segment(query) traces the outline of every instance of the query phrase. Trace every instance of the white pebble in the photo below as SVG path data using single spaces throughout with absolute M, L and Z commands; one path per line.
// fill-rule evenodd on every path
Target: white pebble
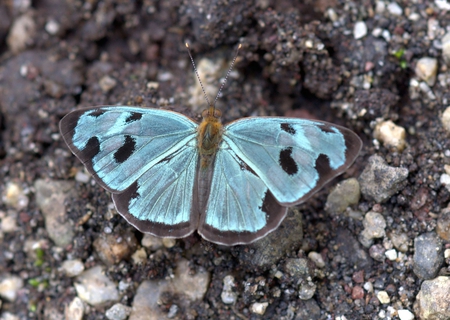
M 359 21 L 355 23 L 353 32 L 355 40 L 356 39 L 360 39 L 366 36 L 367 34 L 367 27 L 364 21 Z
M 448 130 L 446 131 L 450 132 L 450 107 L 447 107 L 444 111 L 441 118 L 441 121 L 445 130 Z
M 268 302 L 261 303 L 255 302 L 257 303 L 253 303 L 250 308 L 252 312 L 256 314 L 263 315 L 265 312 L 269 304 L 268 303 Z
M 65 307 L 65 319 L 68 320 L 82 320 L 84 313 L 84 309 L 85 311 L 84 305 L 81 299 L 77 297 L 75 297 L 71 302 L 70 304 Z
M 444 61 L 445 61 L 447 65 L 450 65 L 450 32 L 446 33 L 442 39 L 442 49 Z
M 385 252 L 385 255 L 389 260 L 394 261 L 397 259 L 397 251 L 394 249 L 390 249 Z
M 374 130 L 374 138 L 382 142 L 385 146 L 392 147 L 396 149 L 401 152 L 405 148 L 406 144 L 405 137 L 406 139 L 406 131 L 403 127 L 399 126 L 389 120 L 387 121 L 383 121 L 377 124 Z
M 0 282 L 0 296 L 5 299 L 11 302 L 14 302 L 17 296 L 17 292 L 23 287 L 23 281 L 20 277 L 16 276 L 13 275 L 4 279 Z
M 380 291 L 377 293 L 377 297 L 380 302 L 380 303 L 385 304 L 391 303 L 390 302 L 390 298 L 387 292 L 385 291 Z
M 434 85 L 436 81 L 436 77 L 438 69 L 438 64 L 437 59 L 429 57 L 423 57 L 417 61 L 415 72 L 417 76 L 418 77 L 424 81 L 430 86 Z
M 73 259 L 75 260 L 67 260 L 62 263 L 62 268 L 65 273 L 68 277 L 74 277 L 80 275 L 84 270 L 84 265 L 82 261 L 78 259 Z
M 392 2 L 388 4 L 387 8 L 389 12 L 393 15 L 399 16 L 403 14 L 403 10 L 396 2 Z
M 45 26 L 45 30 L 51 35 L 54 35 L 58 33 L 60 29 L 60 26 L 58 22 L 52 19 L 48 21 Z
M 320 268 L 324 268 L 325 267 L 325 263 L 323 259 L 321 254 L 320 254 L 316 252 L 312 251 L 308 254 L 308 258 L 314 262 L 316 266 Z
M 403 310 L 398 310 L 398 315 L 400 320 L 413 320 L 415 318 L 413 313 L 410 311 L 406 309 L 401 309 Z

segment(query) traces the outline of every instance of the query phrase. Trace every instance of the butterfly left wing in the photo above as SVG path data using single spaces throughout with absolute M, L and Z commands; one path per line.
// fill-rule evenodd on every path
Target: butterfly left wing
M 362 146 L 360 138 L 351 130 L 329 123 L 303 119 L 275 117 L 257 117 L 253 118 L 247 118 L 230 123 L 225 128 L 223 139 L 235 153 L 241 159 L 256 173 L 281 205 L 289 206 L 303 202 L 329 181 L 346 170 L 355 160 Z
M 216 155 L 208 199 L 204 211 L 201 215 L 198 230 L 202 237 L 212 242 L 225 245 L 247 244 L 265 236 L 269 232 L 277 228 L 287 213 L 287 208 L 280 205 L 261 179 L 234 151 L 230 149 L 226 142 L 223 142 Z

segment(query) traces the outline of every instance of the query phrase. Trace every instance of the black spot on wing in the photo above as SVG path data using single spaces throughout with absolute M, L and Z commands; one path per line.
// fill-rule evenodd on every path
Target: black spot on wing
M 271 195 L 267 189 L 262 200 L 262 206 L 258 208 L 261 210 L 261 211 L 267 214 L 271 213 L 270 212 L 270 205 L 269 205 L 271 198 L 270 199 Z
M 332 126 L 321 123 L 317 126 L 322 132 L 327 133 L 336 133 L 336 128 L 333 128 Z
M 129 135 L 126 135 L 124 144 L 114 153 L 114 158 L 116 162 L 121 163 L 125 162 L 134 152 L 135 151 L 136 143 L 135 139 Z
M 279 163 L 283 170 L 289 175 L 293 175 L 297 173 L 298 171 L 298 167 L 295 161 L 292 157 L 292 147 L 289 147 L 284 149 L 280 152 L 279 159 Z
M 295 135 L 296 131 L 292 126 L 291 124 L 287 123 L 281 123 L 281 125 L 280 126 L 282 130 L 292 135 Z
M 102 109 L 98 108 L 100 109 L 97 109 L 89 113 L 88 115 L 93 117 L 97 118 L 104 114 L 107 111 Z
M 132 122 L 140 120 L 142 117 L 142 113 L 134 112 L 133 112 L 126 118 L 125 123 L 132 123 Z
M 96 136 L 92 136 L 88 141 L 85 148 L 82 150 L 82 154 L 83 160 L 91 159 L 95 157 L 100 151 L 100 144 L 99 140 Z

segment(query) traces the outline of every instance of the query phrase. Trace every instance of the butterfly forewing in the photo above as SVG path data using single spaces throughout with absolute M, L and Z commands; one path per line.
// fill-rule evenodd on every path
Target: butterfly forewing
M 210 241 L 221 244 L 232 245 L 247 243 L 257 240 L 276 228 L 286 215 L 287 209 L 276 202 L 274 198 L 264 182 L 228 147 L 226 143 L 222 144 L 216 155 L 209 196 L 204 214 L 201 218 L 198 232 L 205 238 Z
M 362 143 L 358 136 L 348 129 L 325 122 L 291 118 L 279 118 L 259 117 L 239 120 L 231 123 L 225 127 L 224 140 L 236 154 L 242 160 L 258 175 L 272 193 L 279 203 L 285 206 L 296 204 L 304 201 L 329 181 L 346 170 L 353 162 L 361 149 Z

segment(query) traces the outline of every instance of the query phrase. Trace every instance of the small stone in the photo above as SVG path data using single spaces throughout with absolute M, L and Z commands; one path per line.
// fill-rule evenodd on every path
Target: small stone
M 410 311 L 406 309 L 402 309 L 397 311 L 400 320 L 414 320 L 414 314 Z
M 433 231 L 428 233 L 422 234 L 415 238 L 414 245 L 415 252 L 413 258 L 413 272 L 421 279 L 429 279 L 434 278 L 437 274 L 444 261 L 442 241 Z
M 50 19 L 45 25 L 45 30 L 51 35 L 55 35 L 59 32 L 60 28 L 60 24 L 56 21 L 52 19 Z
M 13 275 L 9 275 L 11 276 L 7 276 L 1 280 L 0 285 L 0 297 L 1 297 L 11 302 L 15 301 L 17 296 L 17 292 L 22 288 L 24 284 L 22 279 L 20 277 Z
M 75 288 L 77 292 L 78 297 L 89 304 L 93 306 L 99 306 L 103 305 L 107 303 L 116 302 L 119 300 L 119 296 L 118 291 L 115 284 L 106 276 L 102 267 L 97 266 L 83 272 L 83 273 L 76 278 Z
M 404 253 L 408 251 L 408 247 L 409 239 L 408 235 L 405 233 L 396 233 L 394 232 L 389 235 L 389 236 L 395 248 L 399 251 Z
M 431 280 L 423 281 L 421 288 L 416 297 L 416 301 L 414 305 L 414 310 L 419 319 L 450 319 L 450 298 L 449 300 L 450 277 L 440 276 Z
M 163 247 L 163 244 L 162 239 L 149 234 L 144 234 L 144 235 L 141 241 L 141 245 L 146 248 L 153 252 Z
M 394 249 L 390 249 L 385 252 L 385 255 L 389 260 L 394 261 L 397 259 L 397 251 Z
M 147 254 L 145 250 L 145 248 L 140 248 L 133 253 L 131 257 L 134 263 L 134 264 L 138 265 L 139 264 L 144 264 L 147 260 Z
M 163 238 L 162 240 L 163 246 L 167 248 L 171 248 L 175 246 L 176 244 L 176 239 L 172 238 Z
M 204 295 L 205 295 L 209 285 L 210 279 L 210 274 L 205 270 L 200 269 L 194 274 L 192 274 L 189 264 L 187 260 L 182 259 L 178 263 L 177 267 L 175 271 L 175 277 L 173 280 L 173 284 L 177 291 L 178 292 L 185 295 L 187 297 L 192 301 L 197 301 L 203 299 Z
M 68 320 L 82 320 L 84 313 L 84 305 L 81 299 L 77 297 L 75 297 L 70 303 L 69 305 L 66 305 L 65 310 L 65 319 Z
M 447 107 L 444 111 L 442 115 L 441 120 L 443 126 L 446 131 L 450 133 L 450 107 Z
M 420 59 L 417 62 L 415 70 L 416 75 L 422 80 L 426 82 L 428 86 L 432 87 L 435 83 L 438 69 L 438 63 L 437 59 L 429 57 L 424 57 Z
M 445 259 L 449 259 L 450 257 L 450 249 L 445 249 L 444 253 L 444 257 Z
M 403 14 L 403 10 L 396 2 L 392 2 L 387 5 L 387 9 L 392 15 L 401 16 Z
M 339 183 L 329 194 L 325 205 L 325 209 L 328 213 L 335 214 L 339 214 L 345 211 L 349 206 L 354 205 L 358 203 L 360 199 L 360 186 L 358 180 L 354 178 L 350 178 Z
M 374 138 L 380 141 L 387 147 L 391 147 L 396 149 L 400 152 L 404 150 L 406 143 L 405 139 L 406 137 L 406 131 L 403 127 L 399 126 L 389 120 L 387 121 L 383 121 L 377 124 L 374 130 Z
M 368 248 L 372 245 L 372 239 L 377 238 L 381 238 L 385 236 L 386 221 L 382 215 L 378 212 L 370 211 L 366 215 L 363 221 L 364 229 L 361 233 L 359 239 L 362 245 Z
M 78 259 L 74 259 L 76 260 L 68 260 L 64 261 L 61 265 L 62 269 L 68 277 L 74 277 L 80 275 L 84 270 L 84 265 L 82 261 Z
M 442 48 L 443 58 L 447 65 L 450 65 L 450 32 L 447 32 L 442 39 Z
M 436 228 L 436 232 L 439 236 L 442 239 L 446 241 L 450 241 L 450 208 L 444 208 L 446 209 L 442 210 L 438 218 Z
M 251 312 L 256 313 L 254 314 L 264 315 L 265 312 L 269 304 L 270 303 L 266 302 L 261 303 L 255 302 L 257 303 L 253 303 L 250 307 Z
M 363 286 L 363 287 L 368 293 L 372 293 L 374 289 L 373 286 L 374 285 L 370 282 L 366 282 Z
M 9 233 L 14 232 L 18 229 L 16 221 L 17 218 L 15 213 L 14 215 L 10 213 L 8 215 L 1 219 L 0 227 L 0 231 L 1 231 L 4 233 Z
M 233 291 L 233 287 L 235 287 L 235 280 L 233 276 L 229 275 L 228 275 L 224 277 L 223 284 L 224 284 L 223 289 L 221 295 L 222 302 L 226 304 L 234 304 L 237 300 L 237 294 Z
M 317 287 L 315 283 L 311 281 L 304 281 L 299 287 L 298 292 L 299 290 L 299 294 L 298 295 L 300 300 L 308 300 L 312 298 L 316 291 Z
M 308 260 L 303 258 L 290 258 L 286 260 L 285 269 L 288 274 L 295 279 L 301 279 L 309 277 L 311 271 L 308 262 Z
M 28 206 L 29 200 L 22 187 L 18 184 L 14 182 L 11 182 L 7 183 L 6 188 L 3 194 L 2 199 L 5 204 L 17 210 L 20 210 L 25 208 Z
M 325 267 L 325 263 L 321 254 L 320 254 L 316 252 L 312 251 L 308 253 L 308 258 L 312 261 L 313 261 L 315 265 L 319 268 L 323 268 Z
M 386 9 L 386 5 L 384 1 L 378 1 L 376 2 L 375 11 L 376 13 L 380 14 L 384 13 L 385 9 Z
M 378 203 L 381 203 L 386 201 L 392 196 L 404 188 L 407 182 L 406 180 L 409 173 L 407 168 L 396 168 L 387 165 L 383 158 L 377 155 L 373 155 L 368 160 L 368 164 L 358 179 L 361 187 L 361 192 L 366 199 L 373 200 Z
M 385 291 L 380 291 L 377 293 L 377 297 L 380 302 L 380 303 L 385 304 L 391 303 L 390 302 L 390 298 L 387 292 Z
M 366 36 L 367 34 L 367 27 L 365 22 L 363 21 L 359 21 L 355 23 L 353 33 L 355 39 L 357 40 L 362 38 Z
M 131 308 L 120 303 L 116 303 L 118 304 L 114 304 L 111 308 L 106 311 L 105 316 L 110 320 L 123 320 L 127 319 L 131 312 Z
M 440 176 L 440 183 L 445 186 L 445 187 L 449 192 L 450 190 L 450 175 L 445 173 Z
M 99 84 L 102 91 L 106 93 L 110 91 L 117 85 L 117 81 L 113 78 L 107 75 L 105 75 L 100 79 Z
M 102 234 L 95 240 L 93 245 L 95 250 L 103 262 L 108 265 L 112 265 L 118 263 L 122 260 L 127 258 L 131 255 L 137 244 L 136 238 L 132 232 L 127 231 L 120 234 Z
M 17 53 L 24 50 L 27 46 L 31 44 L 36 33 L 37 28 L 32 11 L 28 11 L 22 15 L 17 17 L 10 28 L 10 30 L 7 38 L 7 42 L 8 46 L 13 53 Z
M 362 287 L 360 286 L 356 286 L 352 288 L 352 292 L 351 295 L 353 300 L 360 299 L 364 299 L 364 291 Z
M 371 246 L 369 250 L 369 254 L 374 260 L 382 262 L 385 260 L 385 250 L 383 246 L 379 244 L 374 244 L 376 245 Z M 371 241 L 370 238 L 369 241 Z
M 20 320 L 19 316 L 17 316 L 9 312 L 5 312 L 7 311 L 3 312 L 2 311 L 0 319 L 3 320 Z

